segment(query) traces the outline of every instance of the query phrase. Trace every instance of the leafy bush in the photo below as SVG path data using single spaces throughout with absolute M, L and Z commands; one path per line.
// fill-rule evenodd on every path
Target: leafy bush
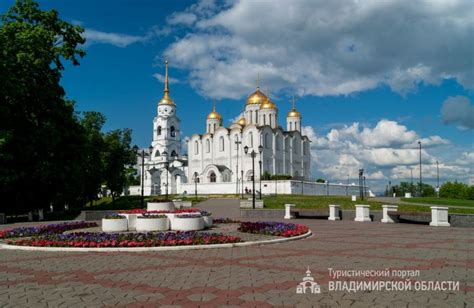
M 440 188 L 440 197 L 444 198 L 463 199 L 474 199 L 474 186 L 471 186 L 471 187 L 466 184 L 458 182 L 457 181 L 453 182 L 447 181 L 449 182 L 444 183 Z
M 288 180 L 292 179 L 292 176 L 291 175 L 281 174 L 271 175 L 271 180 Z

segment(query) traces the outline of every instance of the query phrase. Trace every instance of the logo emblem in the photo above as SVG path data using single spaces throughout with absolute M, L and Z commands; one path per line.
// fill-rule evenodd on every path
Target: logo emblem
M 299 294 L 304 294 L 308 293 L 315 294 L 320 294 L 321 292 L 319 284 L 315 282 L 313 277 L 311 276 L 311 272 L 308 267 L 306 272 L 306 276 L 302 278 L 302 282 L 300 282 L 296 288 L 296 293 Z

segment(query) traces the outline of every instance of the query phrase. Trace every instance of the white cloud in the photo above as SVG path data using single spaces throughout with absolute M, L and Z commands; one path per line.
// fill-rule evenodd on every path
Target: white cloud
M 457 124 L 461 130 L 474 129 L 474 104 L 472 104 L 469 98 L 464 96 L 456 96 L 454 97 L 450 97 L 444 101 L 441 111 L 442 116 L 444 124 Z
M 165 81 L 165 76 L 159 73 L 155 73 L 154 75 L 153 73 L 153 77 L 159 81 L 159 82 L 164 83 Z M 179 83 L 179 80 L 175 78 L 169 77 L 168 78 L 170 84 L 174 84 Z
M 462 166 L 464 165 L 467 166 L 474 166 L 474 152 L 466 152 L 462 153 L 461 157 L 456 160 L 455 163 Z
M 438 136 L 421 137 L 417 133 L 394 121 L 383 119 L 371 127 L 369 126 L 362 128 L 358 122 L 332 129 L 324 136 L 317 134 L 313 127 L 307 126 L 302 128 L 302 132 L 312 141 L 311 145 L 313 173 L 316 177 L 322 177 L 342 181 L 349 177 L 353 182 L 357 177 L 358 168 L 364 168 L 367 179 L 371 181 L 371 185 L 375 186 L 375 190 L 382 191 L 385 186 L 383 181 L 391 179 L 396 180 L 410 180 L 412 169 L 416 178 L 419 171 L 419 148 L 418 141 L 422 141 L 422 161 L 424 178 L 433 181 L 436 177 L 436 161 L 439 161 L 440 173 L 443 179 L 455 179 L 468 182 L 472 180 L 470 174 L 474 174 L 474 152 L 465 152 L 454 154 L 457 158 L 443 157 L 442 153 L 446 153 L 446 145 L 451 145 L 449 141 Z
M 197 16 L 196 15 L 192 13 L 188 13 L 184 12 L 185 13 L 176 13 L 171 15 L 167 20 L 168 24 L 173 25 L 184 25 L 189 26 L 193 24 L 197 20 Z
M 119 47 L 126 47 L 131 44 L 139 42 L 143 42 L 147 40 L 147 36 L 135 36 L 126 34 L 106 32 L 103 32 L 92 29 L 85 29 L 84 36 L 86 39 L 86 44 L 95 44 L 99 43 L 110 44 Z
M 217 6 L 215 1 L 201 1 L 182 12 L 176 12 L 168 22 L 190 26 L 188 33 L 169 46 L 165 53 L 173 60 L 173 64 L 190 70 L 191 85 L 200 93 L 214 98 L 239 98 L 248 93 L 258 73 L 263 77 L 263 84 L 275 91 L 288 91 L 303 95 L 344 95 L 373 88 L 385 83 L 395 91 L 402 94 L 415 90 L 419 83 L 437 84 L 446 78 L 454 78 L 467 88 L 474 89 L 474 74 L 471 61 L 474 48 L 472 41 L 474 6 L 468 1 L 346 1 L 341 0 L 329 1 L 301 0 L 283 4 L 268 0 L 227 2 L 224 8 Z

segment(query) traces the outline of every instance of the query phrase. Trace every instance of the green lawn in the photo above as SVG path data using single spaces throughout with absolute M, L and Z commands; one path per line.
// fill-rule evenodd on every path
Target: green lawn
M 443 205 L 464 206 L 470 206 L 474 207 L 474 200 L 456 199 L 443 198 L 429 197 L 417 197 L 415 198 L 401 198 L 401 200 L 405 202 L 416 203 L 430 204 L 437 205 Z
M 291 203 L 296 205 L 296 208 L 315 209 L 328 209 L 328 204 L 336 204 L 341 206 L 341 209 L 350 210 L 355 210 L 355 204 L 367 204 L 371 205 L 370 209 L 373 210 L 378 211 L 382 210 L 382 202 L 373 201 L 369 198 L 368 200 L 352 202 L 351 197 L 341 196 L 314 196 L 292 195 L 280 195 L 276 196 L 268 196 L 263 198 L 265 208 L 274 209 L 283 209 L 285 203 Z M 409 204 L 407 205 L 399 205 L 398 211 L 409 212 L 430 212 L 431 210 L 429 206 L 425 206 Z M 474 209 L 451 208 L 448 213 L 470 214 L 474 214 Z

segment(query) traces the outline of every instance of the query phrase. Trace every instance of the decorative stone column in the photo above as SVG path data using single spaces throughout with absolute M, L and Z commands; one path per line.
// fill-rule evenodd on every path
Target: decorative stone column
M 40 221 L 44 220 L 44 213 L 43 209 L 38 209 L 38 216 L 39 216 L 38 220 Z
M 383 211 L 383 217 L 381 221 L 383 223 L 395 223 L 395 221 L 390 217 L 389 212 L 397 212 L 398 208 L 398 206 L 396 205 L 382 205 Z
M 296 206 L 294 205 L 296 204 L 285 204 L 285 214 L 284 219 L 290 219 L 294 218 L 291 214 L 291 208 Z
M 340 210 L 340 205 L 331 205 L 333 204 L 329 205 L 329 215 L 328 220 L 337 221 L 335 220 L 340 220 L 339 212 Z
M 370 214 L 370 205 L 355 205 L 356 207 L 356 216 L 354 220 L 354 221 L 363 222 L 369 222 L 371 221 Z
M 432 221 L 430 222 L 430 226 L 435 226 L 437 227 L 441 226 L 446 227 L 450 227 L 448 211 L 448 207 L 431 206 Z

